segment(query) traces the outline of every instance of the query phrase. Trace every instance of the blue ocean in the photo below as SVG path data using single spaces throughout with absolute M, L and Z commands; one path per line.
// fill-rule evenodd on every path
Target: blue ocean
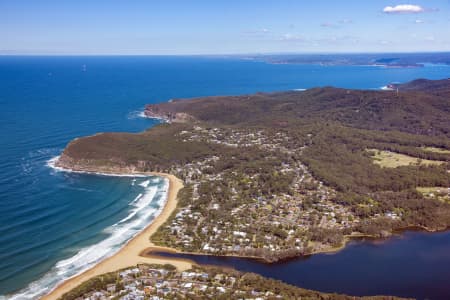
M 35 299 L 49 291 L 62 281 L 84 270 L 113 253 L 149 223 L 164 205 L 168 183 L 160 177 L 138 177 L 110 176 L 62 172 L 51 167 L 51 161 L 60 154 L 68 142 L 77 137 L 108 131 L 138 132 L 155 125 L 158 121 L 141 117 L 145 104 L 167 101 L 171 99 L 213 95 L 228 95 L 298 89 L 320 86 L 332 86 L 363 89 L 378 89 L 392 82 L 404 82 L 419 78 L 438 79 L 450 77 L 450 66 L 428 65 L 422 68 L 389 68 L 362 66 L 337 66 L 270 64 L 227 57 L 112 57 L 38 57 L 2 56 L 0 62 L 0 295 L 14 299 Z

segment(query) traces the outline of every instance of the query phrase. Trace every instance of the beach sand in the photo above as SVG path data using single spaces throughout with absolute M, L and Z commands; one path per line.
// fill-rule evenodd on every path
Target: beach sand
M 186 270 L 192 268 L 192 263 L 183 260 L 157 257 L 145 257 L 140 255 L 144 250 L 148 251 L 151 248 L 163 250 L 167 250 L 166 248 L 158 247 L 152 244 L 149 237 L 163 224 L 176 208 L 177 204 L 177 196 L 178 192 L 183 186 L 183 182 L 173 175 L 162 173 L 145 173 L 151 175 L 163 176 L 169 180 L 169 189 L 166 202 L 164 207 L 160 214 L 155 218 L 149 226 L 128 242 L 125 246 L 112 256 L 102 261 L 90 269 L 65 281 L 48 294 L 40 298 L 46 300 L 53 299 L 57 299 L 82 283 L 93 277 L 106 273 L 115 271 L 142 263 L 166 264 L 167 263 L 174 265 L 180 271 Z

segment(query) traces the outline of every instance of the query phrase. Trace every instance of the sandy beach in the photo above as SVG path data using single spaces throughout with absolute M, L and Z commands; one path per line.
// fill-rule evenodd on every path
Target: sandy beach
M 175 176 L 169 174 L 151 172 L 146 175 L 152 175 L 163 176 L 169 180 L 169 189 L 166 202 L 164 207 L 160 214 L 154 219 L 152 223 L 136 236 L 128 242 L 125 246 L 112 256 L 102 261 L 90 269 L 65 281 L 48 294 L 40 298 L 45 300 L 52 299 L 57 299 L 69 291 L 91 278 L 105 273 L 114 271 L 141 263 L 151 263 L 162 264 L 169 263 L 175 266 L 180 270 L 185 270 L 192 267 L 191 262 L 175 259 L 151 257 L 145 257 L 140 255 L 142 251 L 152 247 L 163 250 L 168 250 L 160 247 L 157 247 L 150 242 L 150 236 L 163 224 L 176 208 L 177 204 L 177 196 L 178 192 L 183 186 L 183 182 Z

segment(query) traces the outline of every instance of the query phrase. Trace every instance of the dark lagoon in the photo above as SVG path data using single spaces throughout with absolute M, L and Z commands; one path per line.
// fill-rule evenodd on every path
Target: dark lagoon
M 386 240 L 365 240 L 351 241 L 343 251 L 332 254 L 319 254 L 290 260 L 274 264 L 269 264 L 250 259 L 230 257 L 220 257 L 201 255 L 178 254 L 157 252 L 153 253 L 161 256 L 182 258 L 192 260 L 199 264 L 217 265 L 231 267 L 241 271 L 257 273 L 264 276 L 280 280 L 290 284 L 305 288 L 328 292 L 343 293 L 356 296 L 371 295 L 391 295 L 424 299 L 450 299 L 450 232 L 430 233 L 408 231 L 402 234 Z

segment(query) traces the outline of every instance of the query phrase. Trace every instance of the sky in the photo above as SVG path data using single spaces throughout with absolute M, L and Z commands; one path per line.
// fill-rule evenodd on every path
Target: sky
M 0 54 L 85 55 L 164 55 L 221 54 L 291 53 L 407 52 L 421 52 L 450 51 L 450 0 L 403 1 L 365 0 L 272 0 L 228 0 L 224 1 L 212 0 L 205 1 L 195 0 L 72 0 L 0 0 Z

